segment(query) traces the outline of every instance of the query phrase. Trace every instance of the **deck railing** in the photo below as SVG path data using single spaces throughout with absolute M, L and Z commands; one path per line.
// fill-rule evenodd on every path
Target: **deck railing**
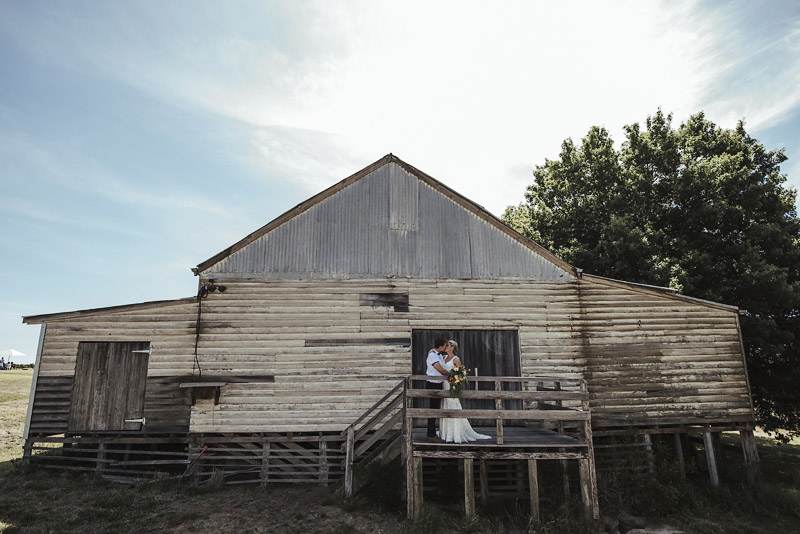
M 584 380 L 553 377 L 470 377 L 470 383 L 460 394 L 462 410 L 436 409 L 414 406 L 423 403 L 418 399 L 450 397 L 449 391 L 424 388 L 424 381 L 431 379 L 424 375 L 412 375 L 405 379 L 405 417 L 404 426 L 407 482 L 406 486 L 409 517 L 419 517 L 422 502 L 421 465 L 422 458 L 461 458 L 464 463 L 465 510 L 468 516 L 475 514 L 475 506 L 472 475 L 472 461 L 477 458 L 482 462 L 487 459 L 526 460 L 528 465 L 532 518 L 539 520 L 539 501 L 536 464 L 538 460 L 578 460 L 582 500 L 588 515 L 598 519 L 597 489 L 588 391 Z M 496 433 L 495 444 L 482 442 L 457 445 L 442 443 L 442 451 L 428 443 L 424 445 L 414 441 L 414 418 L 463 418 L 493 421 Z M 543 440 L 541 432 L 522 432 L 522 441 L 505 442 L 504 433 L 507 426 L 520 427 L 536 426 L 547 431 Z M 576 439 L 551 439 L 556 434 L 563 434 Z M 473 400 L 487 407 L 470 406 Z M 566 440 L 572 452 L 563 448 Z M 485 488 L 485 480 L 481 479 L 481 487 Z
M 422 408 L 425 399 L 450 397 L 449 391 L 425 388 L 425 382 L 431 378 L 424 375 L 409 375 L 342 432 L 345 472 L 344 491 L 349 497 L 354 491 L 353 468 L 359 457 L 370 458 L 382 453 L 387 444 L 403 440 L 403 454 L 406 459 L 408 511 L 411 517 L 417 516 L 422 497 L 421 487 L 418 483 L 422 458 L 461 458 L 465 463 L 465 477 L 471 477 L 473 459 L 527 460 L 532 507 L 538 518 L 538 486 L 536 480 L 536 460 L 579 460 L 581 495 L 588 513 L 597 517 L 598 511 L 588 392 L 584 380 L 555 377 L 472 377 L 460 396 L 463 410 Z M 463 445 L 457 450 L 433 450 L 428 447 L 418 450 L 414 440 L 414 419 L 449 418 L 470 418 L 476 425 L 480 421 L 491 421 L 495 431 L 495 441 Z M 505 429 L 512 426 L 533 427 L 548 431 L 522 431 L 522 441 L 518 438 L 506 444 Z M 474 513 L 474 499 L 471 482 L 465 479 L 466 513 Z M 564 438 L 552 439 L 556 434 L 563 434 Z
M 448 391 L 440 391 L 424 388 L 424 381 L 431 379 L 424 375 L 411 375 L 405 379 L 405 410 L 407 435 L 412 432 L 412 422 L 414 418 L 445 418 L 452 417 L 485 420 L 493 420 L 496 430 L 496 441 L 499 446 L 504 444 L 504 427 L 508 424 L 538 425 L 562 433 L 570 432 L 580 434 L 575 437 L 591 440 L 589 397 L 584 380 L 553 377 L 470 377 L 468 385 L 460 394 L 462 410 L 431 409 L 413 405 L 422 403 L 413 399 L 446 398 L 450 396 Z M 493 402 L 489 408 L 469 407 L 472 400 Z M 491 389 L 484 389 L 478 385 L 488 385 Z

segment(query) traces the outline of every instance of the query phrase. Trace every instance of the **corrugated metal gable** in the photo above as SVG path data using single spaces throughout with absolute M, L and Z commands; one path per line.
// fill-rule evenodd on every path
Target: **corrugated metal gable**
M 540 254 L 430 185 L 392 160 L 356 180 L 271 229 L 236 251 L 224 257 L 203 271 L 205 275 L 255 276 L 270 278 L 351 278 L 385 276 L 421 278 L 481 278 L 514 277 L 547 280 L 562 280 L 572 276 L 566 269 Z

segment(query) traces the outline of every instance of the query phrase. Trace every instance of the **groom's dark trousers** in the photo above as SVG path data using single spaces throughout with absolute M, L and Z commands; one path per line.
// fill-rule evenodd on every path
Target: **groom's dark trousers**
M 437 418 L 428 418 L 427 429 L 427 437 L 432 437 L 436 436 L 436 422 Z M 442 382 L 433 382 L 425 381 L 425 389 L 437 390 L 442 391 Z M 441 405 L 441 398 L 438 397 L 434 398 L 430 398 L 430 409 L 439 409 Z

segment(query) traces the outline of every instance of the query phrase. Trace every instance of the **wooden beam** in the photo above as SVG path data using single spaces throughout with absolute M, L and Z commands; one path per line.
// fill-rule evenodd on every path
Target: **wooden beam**
M 540 502 L 538 480 L 538 468 L 536 460 L 527 460 L 528 470 L 528 477 L 530 497 L 531 517 L 533 521 L 537 524 L 540 522 Z
M 345 450 L 346 455 L 345 464 L 345 470 L 344 493 L 346 497 L 352 496 L 353 490 L 353 474 L 354 452 L 354 428 L 352 425 L 347 428 Z
M 488 476 L 486 460 L 485 458 L 479 458 L 479 470 L 480 486 L 481 502 L 485 507 L 488 503 L 489 496 L 488 491 Z
M 760 461 L 753 432 L 751 429 L 744 431 L 740 431 L 740 435 L 744 456 L 745 467 L 747 479 L 749 484 L 756 484 L 760 478 Z
M 646 458 L 648 466 L 648 472 L 651 474 L 655 474 L 655 459 L 653 451 L 652 442 L 652 438 L 650 434 L 645 433 L 643 436 L 643 440 Z
M 269 480 L 270 462 L 270 454 L 271 442 L 266 440 L 262 443 L 262 463 L 261 484 L 262 486 L 266 486 L 267 481 Z
M 413 457 L 413 519 L 420 519 L 423 503 L 423 459 L 418 457 Z
M 710 480 L 712 487 L 719 488 L 720 482 L 714 450 L 712 432 L 703 432 L 703 439 L 707 462 Z
M 681 481 L 686 481 L 686 473 L 682 439 L 680 433 L 676 433 L 672 435 L 674 436 L 675 448 L 676 457 L 679 465 L 680 475 Z
M 473 518 L 476 514 L 474 488 L 473 458 L 466 458 L 463 460 L 464 478 L 464 487 L 465 509 L 466 518 Z

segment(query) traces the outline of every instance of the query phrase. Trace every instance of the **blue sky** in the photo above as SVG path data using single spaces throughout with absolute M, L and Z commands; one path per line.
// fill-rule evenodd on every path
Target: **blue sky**
M 564 138 L 580 139 L 592 125 L 605 126 L 620 143 L 623 125 L 643 121 L 659 108 L 674 114 L 676 125 L 700 110 L 721 127 L 731 127 L 744 118 L 748 132 L 771 149 L 784 148 L 790 159 L 781 167 L 792 189 L 800 184 L 800 2 L 584 1 L 559 2 L 303 1 L 147 1 L 128 2 L 2 0 L 0 6 L 0 274 L 6 285 L 0 299 L 0 347 L 35 355 L 40 328 L 21 324 L 22 316 L 192 296 L 198 282 L 189 270 L 300 202 L 391 152 L 499 215 L 507 205 L 520 203 L 534 166 L 557 156 Z

